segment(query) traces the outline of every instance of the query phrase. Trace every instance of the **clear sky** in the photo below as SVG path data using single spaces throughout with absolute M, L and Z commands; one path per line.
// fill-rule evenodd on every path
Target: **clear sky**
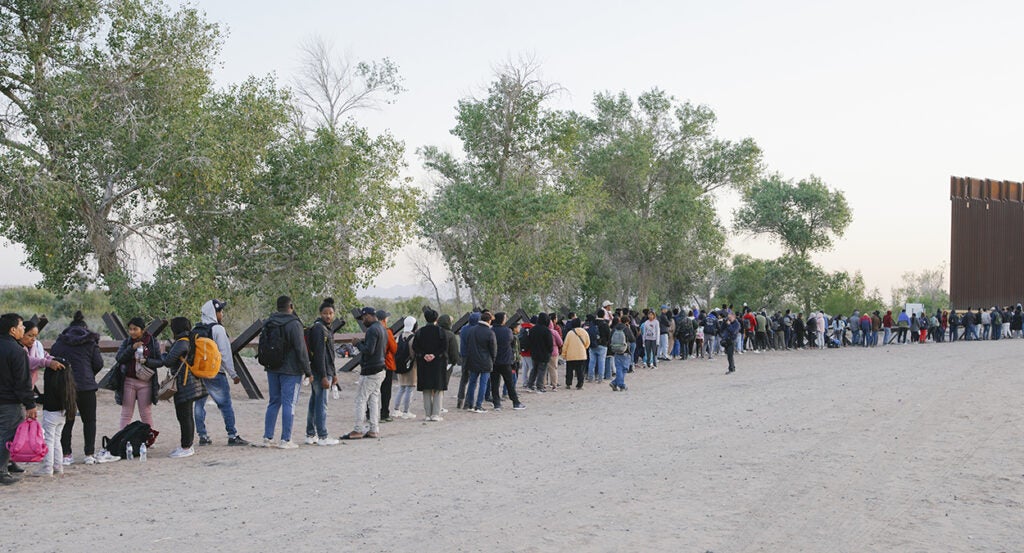
M 1024 181 L 1021 158 L 1024 115 L 1024 3 L 1016 2 L 652 2 L 480 2 L 203 0 L 195 3 L 229 30 L 216 76 L 219 85 L 239 81 L 250 75 L 276 74 L 283 84 L 291 81 L 299 64 L 298 44 L 317 34 L 357 60 L 389 57 L 399 65 L 407 91 L 383 111 L 361 113 L 358 119 L 375 131 L 388 130 L 407 144 L 410 175 L 423 185 L 425 177 L 412 151 L 425 144 L 437 144 L 456 150 L 459 144 L 449 135 L 457 99 L 482 91 L 501 62 L 527 53 L 542 63 L 542 77 L 567 89 L 557 107 L 587 111 L 594 91 L 626 91 L 633 95 L 656 86 L 679 98 L 709 105 L 719 117 L 718 135 L 725 138 L 753 137 L 762 148 L 768 169 L 797 179 L 814 173 L 847 195 L 855 220 L 834 250 L 814 257 L 828 269 L 862 270 L 869 288 L 879 287 L 885 299 L 903 272 L 949 264 L 949 175 Z M 34 283 L 38 277 L 15 265 L 22 259 L 15 248 L 0 249 L 0 284 Z M 780 250 L 762 241 L 733 236 L 729 243 L 734 251 L 774 258 Z M 418 282 L 401 259 L 398 267 L 380 275 L 378 288 Z M 717 203 L 725 221 L 737 200 L 725 194 Z

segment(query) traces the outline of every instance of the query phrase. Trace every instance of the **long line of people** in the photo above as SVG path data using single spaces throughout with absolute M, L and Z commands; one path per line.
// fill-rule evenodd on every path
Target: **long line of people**
M 181 441 L 169 457 L 178 458 L 194 455 L 197 433 L 199 446 L 212 444 L 205 423 L 206 398 L 212 399 L 222 413 L 229 446 L 247 445 L 293 449 L 294 412 L 303 379 L 311 384 L 304 444 L 328 446 L 344 441 L 380 437 L 380 423 L 417 417 L 410 410 L 413 388 L 422 393 L 425 422 L 443 422 L 444 399 L 454 368 L 461 367 L 456 408 L 476 413 L 502 410 L 504 400 L 510 400 L 513 410 L 526 409 L 519 393 L 548 393 L 606 381 L 613 392 L 627 392 L 628 373 L 674 359 L 712 359 L 724 352 L 729 361 L 728 373 L 735 372 L 734 353 L 915 343 L 1024 337 L 1022 307 L 937 311 L 933 314 L 881 311 L 828 316 L 822 310 L 808 314 L 724 306 L 703 313 L 699 308 L 616 309 L 610 300 L 582 318 L 573 313 L 543 313 L 509 325 L 507 313 L 476 310 L 456 335 L 451 317 L 424 307 L 425 326 L 417 328 L 416 317 L 406 317 L 397 336 L 388 325 L 390 313 L 364 306 L 359 315 L 365 328 L 364 339 L 353 346 L 361 355 L 354 407 L 354 430 L 333 439 L 327 429 L 327 403 L 330 390 L 340 390 L 332 326 L 336 313 L 331 297 L 322 302 L 317 320 L 305 330 L 288 295 L 280 297 L 262 332 L 258 359 L 267 372 L 269 395 L 262 439 L 251 443 L 237 433 L 229 385 L 240 383 L 223 322 L 225 303 L 214 298 L 203 305 L 199 325 L 182 316 L 170 320 L 171 341 L 164 350 L 139 316 L 129 321 L 128 334 L 115 355 L 115 365 L 101 382 L 121 407 L 120 427 L 127 427 L 137 411 L 142 422 L 153 426 L 152 406 L 169 380 Z M 24 417 L 36 418 L 36 401 L 43 404 L 43 428 L 50 453 L 33 475 L 50 476 L 77 462 L 71 444 L 76 419 L 82 420 L 84 464 L 104 463 L 121 460 L 106 450 L 96 451 L 97 375 L 104 366 L 97 333 L 90 331 L 80 311 L 58 338 L 48 354 L 42 349 L 35 324 L 12 313 L 0 316 L 0 435 L 6 443 Z M 211 378 L 190 377 L 189 360 L 198 336 L 212 340 L 220 352 L 220 367 Z M 14 483 L 22 469 L 9 460 L 0 452 L 0 483 Z M 389 396 L 395 379 L 400 389 L 393 405 Z M 35 389 L 40 369 L 44 371 L 42 395 Z M 168 381 L 161 382 L 157 368 L 168 368 Z

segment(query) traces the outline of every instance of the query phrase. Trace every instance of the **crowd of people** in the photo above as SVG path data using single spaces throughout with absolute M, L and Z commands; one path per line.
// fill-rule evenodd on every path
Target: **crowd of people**
M 98 383 L 96 377 L 104 366 L 97 335 L 78 311 L 47 353 L 38 340 L 38 325 L 11 312 L 0 316 L 0 442 L 7 443 L 24 418 L 39 418 L 37 403 L 42 405 L 42 423 L 48 454 L 31 475 L 51 477 L 77 461 L 71 445 L 76 419 L 81 419 L 84 465 L 121 460 L 106 450 L 96 451 L 97 395 L 101 381 L 121 407 L 120 428 L 128 427 L 137 412 L 142 422 L 153 427 L 153 408 L 162 389 L 170 389 L 180 432 L 179 445 L 168 456 L 178 458 L 195 455 L 195 445 L 213 444 L 206 423 L 206 400 L 210 398 L 222 413 L 228 446 L 299 448 L 291 436 L 301 383 L 310 383 L 304 444 L 330 446 L 345 440 L 380 438 L 380 423 L 418 417 L 410 409 L 414 390 L 421 392 L 424 421 L 443 422 L 445 394 L 455 367 L 461 367 L 455 408 L 477 413 L 502 410 L 506 399 L 515 411 L 527 408 L 519 393 L 548 393 L 606 381 L 613 392 L 628 392 L 628 375 L 641 368 L 652 369 L 671 359 L 712 359 L 724 353 L 728 361 L 727 374 L 734 374 L 736 353 L 833 348 L 1022 337 L 1022 306 L 930 313 L 879 311 L 830 316 L 821 311 L 805 314 L 725 305 L 705 312 L 698 308 L 616 309 L 610 300 L 581 318 L 575 313 L 540 313 L 527 320 L 484 309 L 474 310 L 464 325 L 454 330 L 452 317 L 425 306 L 421 328 L 413 316 L 404 317 L 397 333 L 389 325 L 390 313 L 365 306 L 359 313 L 365 337 L 345 352 L 360 355 L 352 430 L 334 439 L 327 429 L 327 394 L 340 389 L 334 336 L 335 308 L 332 298 L 322 301 L 316 321 L 305 329 L 289 296 L 281 296 L 262 330 L 257 358 L 267 372 L 269 396 L 261 439 L 251 442 L 238 435 L 230 387 L 240 383 L 223 319 L 226 303 L 213 298 L 202 306 L 198 325 L 181 316 L 168 321 L 173 340 L 165 347 L 147 331 L 142 317 L 131 318 L 111 371 Z M 198 338 L 210 339 L 220 353 L 219 368 L 210 378 L 191 375 Z M 13 484 L 24 469 L 9 460 L 9 451 L 0 451 L 0 484 Z M 161 382 L 160 367 L 168 368 L 168 377 Z M 397 379 L 398 395 L 391 400 Z M 43 391 L 37 390 L 41 372 Z

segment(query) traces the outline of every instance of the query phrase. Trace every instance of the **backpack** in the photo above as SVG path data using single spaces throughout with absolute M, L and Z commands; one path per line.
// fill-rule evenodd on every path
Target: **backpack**
M 219 348 L 213 339 L 203 336 L 200 331 L 193 330 L 187 338 L 180 338 L 180 340 L 189 340 L 189 347 L 185 361 L 186 367 L 193 375 L 199 378 L 208 379 L 216 377 L 220 371 L 222 358 Z
M 102 447 L 115 456 L 124 458 L 126 455 L 126 450 L 127 444 L 131 444 L 133 450 L 137 456 L 140 446 L 144 443 L 150 448 L 155 441 L 157 432 L 153 431 L 149 425 L 141 421 L 134 421 L 119 431 L 109 438 L 105 436 L 102 439 Z
M 600 346 L 600 336 L 598 324 L 595 320 L 587 329 L 590 339 L 590 348 L 594 349 Z
M 693 321 L 688 317 L 683 317 L 677 325 L 677 337 L 683 341 L 688 341 L 694 337 L 694 332 Z
M 529 337 L 529 328 L 521 328 L 518 338 L 520 355 L 521 354 L 530 352 Z
M 615 329 L 612 333 L 610 341 L 610 349 L 613 354 L 618 355 L 624 354 L 629 350 L 624 331 L 621 329 Z
M 27 419 L 18 425 L 13 440 L 6 443 L 6 447 L 10 453 L 10 461 L 15 462 L 38 462 L 44 459 L 49 450 L 45 440 L 41 424 L 35 419 Z
M 287 342 L 285 338 L 284 325 L 276 322 L 273 320 L 268 320 L 262 328 L 258 345 L 257 359 L 259 363 L 269 370 L 276 370 L 283 366 L 287 349 Z
M 413 359 L 411 353 L 411 348 L 409 343 L 414 335 L 411 333 L 397 340 L 397 350 L 395 356 L 396 374 L 405 374 L 411 371 L 413 367 Z

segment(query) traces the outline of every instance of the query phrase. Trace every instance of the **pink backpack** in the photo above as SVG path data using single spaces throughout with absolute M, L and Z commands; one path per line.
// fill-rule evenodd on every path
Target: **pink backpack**
M 46 444 L 42 427 L 36 419 L 27 419 L 18 426 L 13 441 L 7 442 L 6 446 L 10 453 L 12 462 L 38 462 L 43 460 L 48 452 L 48 448 Z

